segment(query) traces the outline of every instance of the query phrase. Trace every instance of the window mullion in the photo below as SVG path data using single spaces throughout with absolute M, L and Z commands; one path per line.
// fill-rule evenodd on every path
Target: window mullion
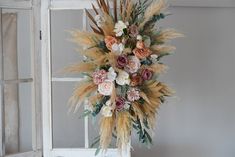
M 5 114 L 4 113 L 4 84 L 0 84 L 1 89 L 0 92 L 0 156 L 4 156 L 5 154 L 5 136 L 4 117 Z M 0 76 L 1 82 L 4 78 L 4 74 L 3 69 L 4 69 L 3 58 L 3 47 L 2 30 L 2 9 L 0 9 L 0 63 L 1 67 L 0 72 Z

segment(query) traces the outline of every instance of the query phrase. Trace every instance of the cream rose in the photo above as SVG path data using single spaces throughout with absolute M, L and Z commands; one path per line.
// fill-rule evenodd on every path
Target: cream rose
M 98 92 L 103 95 L 107 96 L 111 95 L 113 88 L 113 82 L 110 80 L 105 80 L 104 82 L 98 85 Z
M 129 85 L 130 84 L 130 80 L 129 75 L 127 72 L 122 70 L 122 72 L 121 70 L 118 74 L 118 77 L 116 79 L 116 83 L 120 85 L 125 85 L 125 84 Z
M 125 70 L 129 72 L 129 73 L 133 73 L 137 72 L 140 67 L 141 66 L 140 61 L 136 56 L 131 56 L 129 57 L 128 58 L 128 63 L 125 68 Z
M 112 117 L 112 108 L 113 107 L 109 106 L 104 105 L 102 108 L 102 112 L 101 112 L 104 117 Z

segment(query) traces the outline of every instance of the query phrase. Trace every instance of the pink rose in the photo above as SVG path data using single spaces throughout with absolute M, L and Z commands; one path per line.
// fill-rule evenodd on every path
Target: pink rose
M 137 37 L 138 33 L 139 35 L 138 27 L 137 26 L 133 24 L 133 26 L 132 24 L 129 28 L 129 32 L 131 37 Z
M 126 66 L 125 70 L 130 73 L 134 73 L 138 71 L 140 67 L 141 66 L 140 61 L 136 56 L 129 56 L 128 64 Z
M 120 55 L 119 57 L 118 55 L 117 62 L 117 67 L 119 68 L 123 68 L 127 65 L 128 61 L 128 59 L 126 55 Z
M 116 43 L 118 43 L 117 39 L 114 37 L 110 36 L 106 36 L 105 38 L 105 42 L 106 46 L 109 50 L 112 50 L 112 46 Z
M 141 76 L 143 79 L 144 80 L 150 80 L 152 78 L 153 74 L 153 72 L 148 69 L 144 69 L 143 71 L 142 69 Z
M 116 100 L 116 107 L 117 111 L 119 111 L 123 109 L 125 104 L 125 99 L 122 97 L 117 97 Z
M 93 76 L 93 82 L 98 85 L 99 84 L 104 82 L 104 81 L 107 77 L 107 72 L 106 71 L 102 69 L 102 70 L 97 71 L 93 73 L 92 78 Z
M 112 94 L 113 88 L 114 85 L 112 81 L 108 80 L 105 80 L 104 82 L 98 85 L 98 92 L 103 95 L 108 96 Z
M 128 90 L 127 93 L 127 99 L 132 102 L 140 99 L 140 93 L 138 89 L 136 88 L 132 88 Z
M 140 48 L 135 48 L 133 51 L 134 55 L 140 59 L 143 59 L 149 56 L 149 54 L 150 56 L 152 52 L 147 48 L 139 49 Z

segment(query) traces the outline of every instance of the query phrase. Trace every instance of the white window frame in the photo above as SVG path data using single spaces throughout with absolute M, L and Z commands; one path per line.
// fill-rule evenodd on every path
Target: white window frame
M 30 10 L 30 42 L 31 52 L 30 50 L 31 56 L 31 72 L 32 78 L 28 78 L 15 80 L 4 81 L 3 83 L 17 83 L 32 82 L 32 89 L 33 93 L 32 98 L 32 151 L 26 152 L 22 152 L 14 154 L 6 155 L 5 152 L 4 138 L 5 136 L 4 118 L 3 93 L 3 88 L 1 89 L 0 96 L 1 100 L 0 105 L 0 156 L 5 157 L 3 156 L 10 157 L 42 157 L 42 134 L 41 127 L 42 129 L 41 112 L 41 97 L 40 99 L 41 91 L 41 80 L 40 75 L 41 77 L 40 66 L 41 62 L 40 61 L 40 48 L 41 48 L 39 36 L 40 24 L 40 0 L 20 1 L 17 2 L 13 0 L 6 0 L 0 2 L 0 9 L 15 9 Z M 0 32 L 0 39 L 1 45 L 3 40 Z M 1 51 L 0 49 L 2 59 L 2 48 Z M 2 69 L 2 64 L 1 67 Z

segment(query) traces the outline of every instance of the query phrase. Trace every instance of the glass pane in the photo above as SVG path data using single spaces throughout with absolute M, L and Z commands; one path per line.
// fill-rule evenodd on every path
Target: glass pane
M 5 118 L 5 130 L 6 150 L 6 154 L 12 154 L 20 152 L 24 152 L 31 151 L 32 149 L 32 83 L 25 83 L 21 84 L 6 84 L 4 87 L 4 96 Z
M 31 76 L 31 59 L 32 55 L 31 55 L 30 28 L 30 10 L 23 10 L 7 9 L 3 9 L 2 12 L 2 17 L 3 47 L 4 61 L 3 59 L 4 65 L 4 79 L 7 80 L 12 80 L 20 78 L 30 78 Z
M 81 10 L 57 10 L 55 11 L 51 11 L 51 37 L 52 59 L 52 75 L 55 77 L 77 77 L 80 75 L 72 74 L 66 74 L 62 72 L 64 68 L 68 66 L 69 65 L 80 62 L 83 58 L 76 50 L 76 46 L 73 42 L 69 41 L 71 38 L 69 31 L 76 29 L 82 29 L 82 15 L 83 11 Z
M 56 148 L 80 148 L 84 147 L 84 119 L 78 117 L 81 115 L 83 111 L 82 107 L 77 113 L 69 113 L 68 110 L 68 100 L 70 97 L 73 91 L 75 84 L 74 82 L 54 82 L 52 85 L 52 110 L 53 118 L 52 116 L 53 126 L 53 147 Z

